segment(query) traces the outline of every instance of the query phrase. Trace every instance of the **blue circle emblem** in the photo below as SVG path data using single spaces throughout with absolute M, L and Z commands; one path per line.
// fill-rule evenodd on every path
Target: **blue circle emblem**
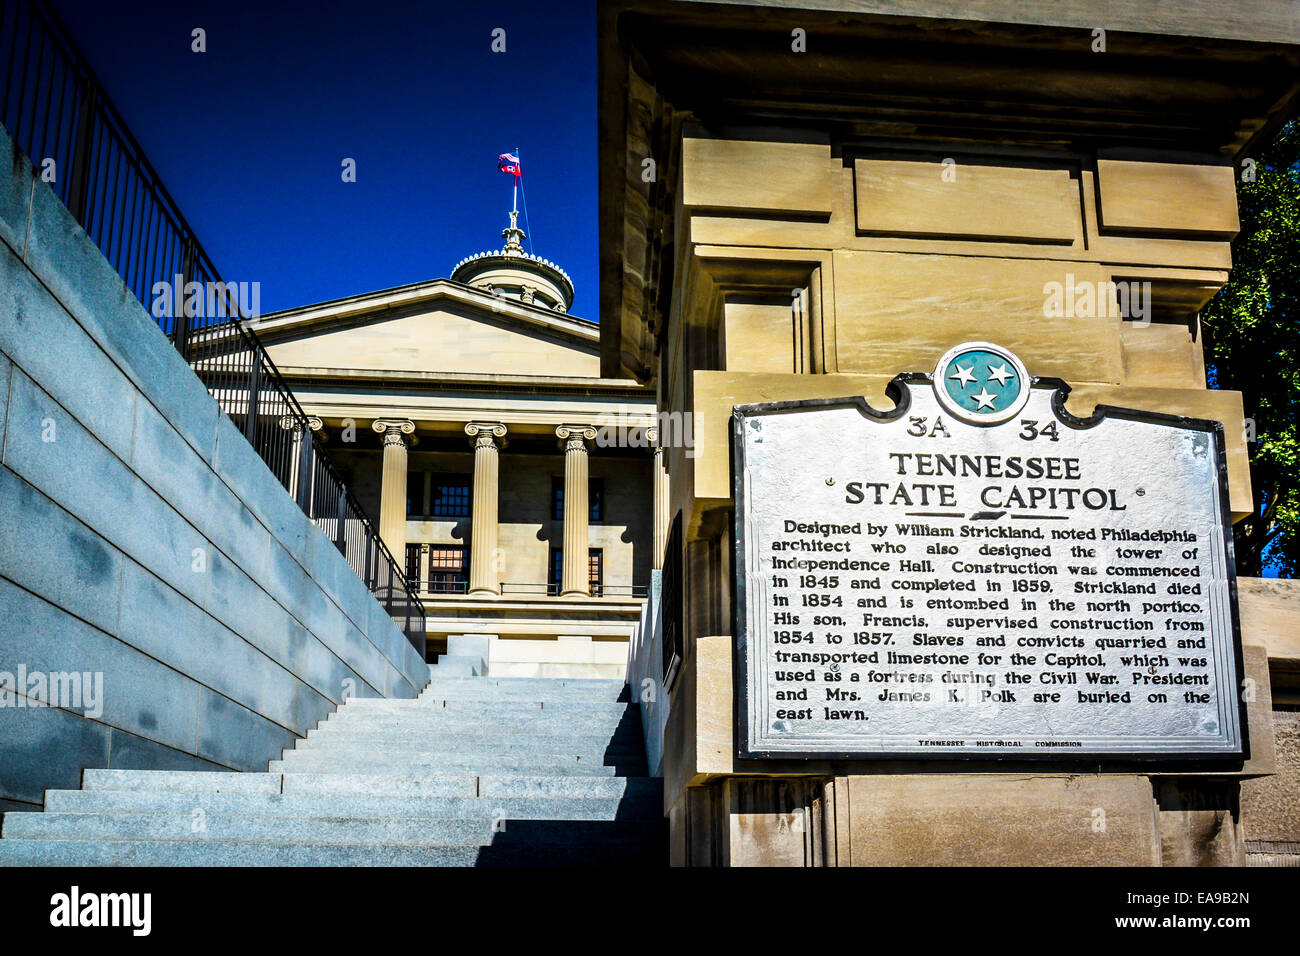
M 968 343 L 952 350 L 941 360 L 935 371 L 935 388 L 941 403 L 952 413 L 967 421 L 983 424 L 995 424 L 1014 416 L 1025 404 L 1031 384 L 1023 364 L 1009 351 L 988 343 Z

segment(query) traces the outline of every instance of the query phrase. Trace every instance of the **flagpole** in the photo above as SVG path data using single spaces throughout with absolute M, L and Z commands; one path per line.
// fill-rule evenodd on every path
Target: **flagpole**
M 528 219 L 526 196 L 526 191 L 524 197 L 524 211 L 526 227 L 526 235 L 528 242 L 528 249 L 531 254 L 533 243 L 532 244 L 531 224 Z M 522 178 L 522 159 L 518 147 L 516 147 L 515 155 L 518 162 L 519 175 L 516 179 L 516 185 L 521 188 Z

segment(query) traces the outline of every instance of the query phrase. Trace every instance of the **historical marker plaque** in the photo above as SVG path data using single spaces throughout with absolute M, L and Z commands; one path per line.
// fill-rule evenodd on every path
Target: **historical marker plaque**
M 890 386 L 895 409 L 879 413 L 859 398 L 738 406 L 734 413 L 735 461 L 739 754 L 743 757 L 947 757 L 1131 759 L 1242 757 L 1247 753 L 1222 425 L 1103 406 L 1087 421 L 1064 412 L 1064 383 L 1031 379 L 1015 355 L 990 343 L 967 343 L 944 356 L 933 374 L 902 375 Z

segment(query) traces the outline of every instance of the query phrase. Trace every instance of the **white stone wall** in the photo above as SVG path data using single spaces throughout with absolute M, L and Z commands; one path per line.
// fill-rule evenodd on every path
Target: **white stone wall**
M 428 668 L 327 538 L 304 516 L 46 184 L 34 180 L 31 166 L 0 129 L 0 571 L 0 672 L 99 674 L 103 696 L 93 716 L 73 707 L 42 707 L 39 686 L 24 686 L 0 699 L 0 808 L 33 808 L 47 788 L 77 788 L 84 768 L 261 770 L 348 695 L 413 697 L 428 679 Z
M 639 703 L 646 746 L 647 762 L 651 775 L 663 776 L 664 735 L 670 707 L 670 700 L 662 685 L 662 640 L 661 613 L 662 571 L 651 571 L 649 597 L 628 649 L 627 676 L 632 701 Z

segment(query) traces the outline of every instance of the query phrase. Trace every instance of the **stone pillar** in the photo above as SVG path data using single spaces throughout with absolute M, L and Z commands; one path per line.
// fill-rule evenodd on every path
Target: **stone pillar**
M 288 478 L 286 488 L 308 515 L 313 517 L 312 504 L 312 492 L 310 467 L 305 474 L 302 466 L 310 464 L 310 457 L 304 455 L 303 442 L 309 440 L 302 425 L 296 416 L 287 414 L 280 417 L 279 426 L 284 430 L 292 432 Z M 316 416 L 308 416 L 306 422 L 312 433 L 318 433 L 321 440 L 326 440 L 322 420 Z
M 379 419 L 372 423 L 373 430 L 383 435 L 383 451 L 379 532 L 381 538 L 400 568 L 405 568 L 407 469 L 407 439 L 403 436 L 413 434 L 415 427 L 413 421 Z
M 498 538 L 499 464 L 499 447 L 496 441 L 506 436 L 507 428 L 503 423 L 472 422 L 465 425 L 465 431 L 473 440 L 474 453 L 469 594 L 499 594 L 499 584 L 496 574 L 496 558 Z
M 589 595 L 588 548 L 588 453 L 587 442 L 596 438 L 596 429 L 589 425 L 560 425 L 555 432 L 564 444 L 565 460 L 562 587 L 561 595 Z
M 302 443 L 304 436 L 304 430 L 296 415 L 285 414 L 279 418 L 279 427 L 283 430 L 291 432 L 291 444 L 289 452 L 289 471 L 286 482 L 286 489 L 302 506 L 301 494 L 299 486 L 302 451 Z
M 669 507 L 669 478 L 666 467 L 665 449 L 658 444 L 659 434 L 655 427 L 648 430 L 648 438 L 654 447 L 652 472 L 653 494 L 653 537 L 652 570 L 662 570 L 670 522 Z

